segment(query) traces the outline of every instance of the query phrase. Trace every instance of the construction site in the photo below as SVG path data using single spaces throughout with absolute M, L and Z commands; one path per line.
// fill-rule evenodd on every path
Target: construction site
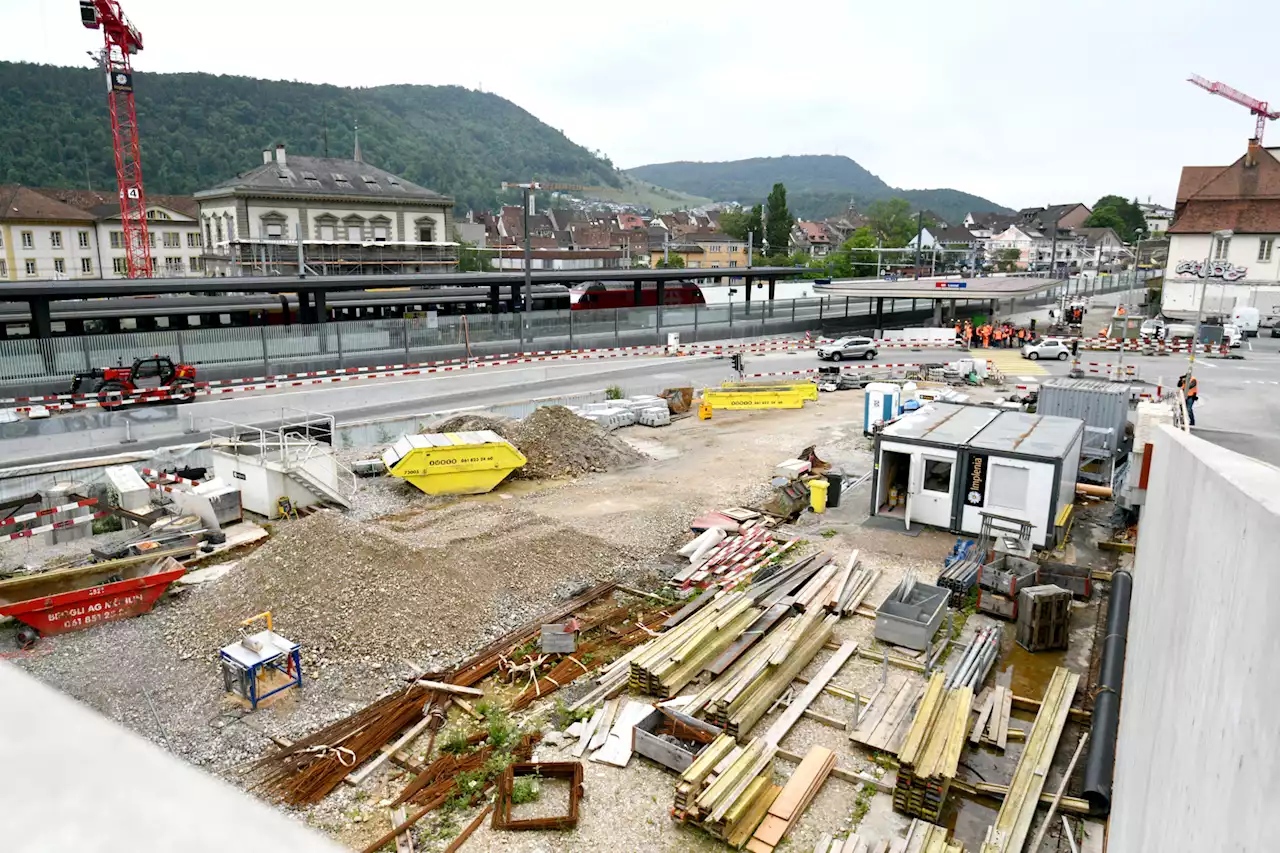
M 1107 831 L 1135 534 L 1133 521 L 1149 469 L 1153 430 L 1179 426 L 1179 398 L 1131 400 L 1128 387 L 1090 379 L 1054 379 L 1029 394 L 970 358 L 878 382 L 845 382 L 839 369 L 807 380 L 737 380 L 575 406 L 539 405 L 519 419 L 477 412 L 421 424 L 417 431 L 336 449 L 331 422 L 286 423 L 262 435 L 228 425 L 212 439 L 205 468 L 106 466 L 97 475 L 6 501 L 10 539 L 0 547 L 0 643 L 9 662 L 154 744 L 353 850 L 773 851 L 1103 851 Z

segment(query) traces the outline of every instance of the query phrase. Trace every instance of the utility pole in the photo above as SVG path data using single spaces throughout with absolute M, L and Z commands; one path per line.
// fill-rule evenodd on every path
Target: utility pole
M 749 229 L 747 236 L 747 268 L 750 269 L 753 264 L 752 257 L 753 259 L 753 242 L 754 232 Z
M 664 231 L 663 244 L 663 262 L 664 268 L 669 268 L 669 240 L 670 236 L 669 232 Z
M 1056 246 L 1058 234 L 1060 217 L 1054 220 L 1051 242 L 1051 252 L 1049 274 L 1049 278 L 1052 279 L 1056 273 Z
M 1198 305 L 1197 315 L 1192 342 L 1189 347 L 1189 357 L 1187 374 L 1188 380 L 1192 377 L 1194 368 L 1196 347 L 1199 342 L 1200 334 L 1200 326 L 1203 319 L 1203 313 L 1214 248 L 1219 240 L 1228 240 L 1234 233 L 1232 228 L 1211 232 L 1209 247 L 1205 263 L 1201 272 L 1202 288 Z
M 532 192 L 532 187 L 522 187 L 522 211 L 524 254 L 524 293 L 520 303 L 519 332 L 519 342 L 523 351 L 525 340 L 525 325 L 530 307 L 532 290 L 531 283 L 531 244 L 529 224 L 530 207 Z
M 881 254 L 882 246 L 882 238 L 878 237 L 877 239 L 876 254 L 876 278 L 880 279 L 882 275 L 881 271 L 882 253 Z
M 922 239 L 923 225 L 923 212 L 919 211 L 917 217 L 917 230 L 915 250 L 914 271 L 914 279 L 918 280 L 920 276 L 919 271 L 921 260 Z

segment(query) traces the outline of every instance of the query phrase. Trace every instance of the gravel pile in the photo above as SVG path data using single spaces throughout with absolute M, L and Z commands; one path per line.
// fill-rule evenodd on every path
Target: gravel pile
M 544 518 L 503 511 L 480 513 L 465 505 L 393 516 L 373 524 L 356 522 L 326 510 L 281 527 L 272 539 L 211 588 L 194 590 L 169 638 L 180 654 L 202 656 L 235 638 L 235 624 L 248 616 L 270 609 L 278 632 L 300 643 L 322 671 L 329 666 L 378 668 L 407 659 L 428 667 L 446 666 L 475 647 L 528 620 L 586 584 L 614 576 L 628 564 L 631 556 L 595 538 L 546 523 Z
M 492 430 L 515 445 L 528 458 L 528 463 L 513 473 L 512 478 L 529 479 L 551 479 L 572 478 L 595 472 L 604 472 L 636 464 L 646 457 L 622 440 L 608 433 L 596 423 L 577 416 L 562 406 L 543 406 L 520 421 L 479 415 L 459 415 L 431 425 L 429 432 L 450 432 Z

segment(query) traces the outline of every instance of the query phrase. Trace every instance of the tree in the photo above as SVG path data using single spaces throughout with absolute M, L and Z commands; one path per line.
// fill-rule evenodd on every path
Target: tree
M 787 197 L 785 185 L 781 183 L 775 183 L 766 200 L 764 222 L 766 238 L 771 256 L 785 256 L 789 247 L 792 228 L 795 221 L 787 205 Z
M 1007 249 L 1002 249 L 996 252 L 996 258 L 998 267 L 1001 271 L 1008 272 L 1015 271 L 1017 262 L 1021 259 L 1021 250 L 1014 248 Z
M 657 269 L 682 269 L 686 266 L 684 258 L 678 254 L 670 254 L 668 258 L 658 261 L 656 265 Z
M 1145 237 L 1149 234 L 1145 217 L 1135 200 L 1129 201 L 1117 195 L 1105 195 L 1096 201 L 1090 216 L 1084 223 L 1086 227 L 1112 227 L 1124 242 L 1132 242 L 1140 237 Z
M 916 221 L 912 216 L 909 203 L 905 199 L 894 198 L 874 201 L 866 207 L 865 214 L 872 234 L 881 239 L 885 247 L 904 247 L 916 234 Z
M 475 244 L 467 241 L 459 241 L 459 256 L 457 268 L 457 272 L 483 272 L 491 269 L 488 253 L 478 250 Z

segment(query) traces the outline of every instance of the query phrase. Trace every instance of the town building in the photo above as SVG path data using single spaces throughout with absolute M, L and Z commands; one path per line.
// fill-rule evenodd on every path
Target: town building
M 123 228 L 116 193 L 100 193 L 93 190 L 8 186 L 0 188 L 0 281 L 105 279 L 128 278 Z M 203 276 L 202 239 L 194 200 L 188 196 L 156 195 L 147 196 L 146 204 L 152 275 L 171 277 Z
M 705 231 L 689 232 L 682 240 L 666 242 L 649 241 L 650 266 L 657 268 L 665 257 L 678 256 L 683 260 L 685 268 L 694 269 L 745 268 L 748 264 L 746 243 L 735 239 L 721 232 Z
M 1014 266 L 1021 270 L 1069 269 L 1083 260 L 1084 249 L 1086 238 L 1067 228 L 1058 228 L 1055 239 L 1053 228 L 1041 226 L 1033 220 L 1011 224 L 1002 231 L 993 234 L 987 242 L 987 261 L 1000 263 L 1002 252 L 1017 249 L 1019 254 Z M 1056 259 L 1056 264 L 1051 264 L 1051 259 Z
M 1084 238 L 1084 267 L 1104 271 L 1120 262 L 1125 257 L 1132 258 L 1133 254 L 1132 250 L 1126 248 L 1118 234 L 1111 227 L 1078 227 L 1072 230 L 1076 236 Z
M 361 160 L 358 147 L 352 160 L 288 155 L 283 144 L 263 151 L 262 163 L 248 172 L 195 194 L 204 235 L 206 272 L 211 275 L 298 274 L 300 249 L 307 270 L 319 274 L 356 274 L 450 272 L 456 267 L 458 255 L 452 220 L 453 199 L 417 185 Z
M 987 211 L 988 212 L 971 212 L 966 215 L 962 223 L 963 227 L 967 229 L 977 237 L 983 239 L 990 239 L 993 234 L 1003 231 L 1017 218 L 1011 215 Z
M 1174 210 L 1149 201 L 1145 203 L 1140 203 L 1138 206 L 1144 217 L 1149 234 L 1153 237 L 1160 235 L 1167 231 L 1174 214 Z
M 1022 222 L 1046 228 L 1056 225 L 1060 229 L 1072 229 L 1082 226 L 1092 212 L 1090 208 L 1081 202 L 1052 205 L 1041 208 L 1025 208 L 1018 211 L 1017 216 Z
M 831 235 L 822 223 L 802 220 L 797 220 L 792 228 L 791 241 L 791 251 L 807 254 L 812 258 L 826 258 L 832 250 L 833 246 Z
M 1170 240 L 1162 296 L 1162 311 L 1172 317 L 1188 320 L 1198 312 L 1202 295 L 1206 315 L 1228 315 L 1236 307 L 1257 307 L 1263 315 L 1280 313 L 1280 203 L 1280 148 L 1264 148 L 1251 139 L 1244 154 L 1229 166 L 1184 166 L 1176 198 L 1174 219 L 1167 232 Z M 1217 232 L 1230 231 L 1229 237 Z

